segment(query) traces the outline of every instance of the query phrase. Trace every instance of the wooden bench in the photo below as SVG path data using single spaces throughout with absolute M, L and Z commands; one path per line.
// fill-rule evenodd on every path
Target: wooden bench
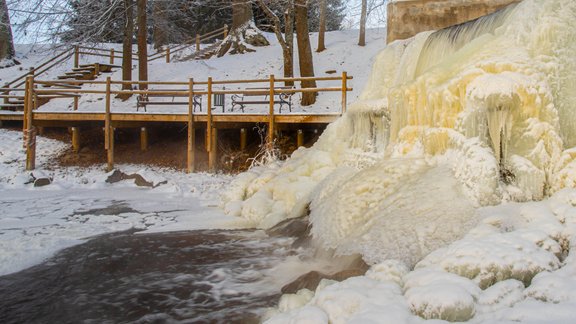
M 232 102 L 232 111 L 238 106 L 243 113 L 246 105 L 266 104 L 270 104 L 268 97 L 270 93 L 270 88 L 248 88 L 245 90 L 261 90 L 257 92 L 238 95 L 236 94 L 231 96 Z M 282 113 L 282 109 L 286 104 L 291 112 L 292 105 L 292 99 L 293 93 L 279 93 L 275 92 L 274 104 L 280 104 L 279 113 Z M 293 89 L 293 87 L 278 87 L 274 89 L 282 90 Z M 252 100 L 251 97 L 264 97 L 264 100 Z
M 140 108 L 144 108 L 145 113 L 147 111 L 146 107 L 149 105 L 187 105 L 190 103 L 187 101 L 174 101 L 174 98 L 188 98 L 188 94 L 177 95 L 157 94 L 156 95 L 153 91 L 146 94 L 141 94 L 137 96 L 137 112 Z M 193 95 L 193 111 L 196 111 L 197 106 L 201 112 L 202 110 L 202 95 Z M 154 97 L 163 97 L 172 98 L 172 101 L 152 101 L 149 99 Z M 165 89 L 159 90 L 157 89 L 158 92 L 165 91 L 187 91 L 180 89 Z

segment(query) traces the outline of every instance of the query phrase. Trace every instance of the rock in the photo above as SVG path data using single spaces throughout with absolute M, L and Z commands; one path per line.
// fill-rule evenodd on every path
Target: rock
M 29 183 L 33 183 L 35 188 L 36 187 L 41 187 L 46 186 L 52 183 L 53 179 L 53 178 L 46 175 L 41 171 L 34 171 L 34 172 L 30 174 L 30 181 L 26 182 L 27 184 Z
M 368 266 L 361 268 L 354 268 L 343 270 L 333 274 L 327 274 L 316 271 L 311 271 L 299 277 L 295 280 L 288 284 L 283 286 L 281 290 L 283 294 L 292 294 L 297 292 L 302 289 L 308 289 L 312 291 L 315 291 L 319 284 L 321 280 L 325 279 L 337 281 L 343 281 L 349 278 L 363 275 L 366 273 Z
M 39 178 L 34 180 L 34 187 L 41 187 L 46 186 L 52 183 L 52 180 L 49 178 Z
M 114 170 L 112 174 L 104 181 L 107 183 L 115 183 L 126 179 L 123 177 L 127 175 L 118 170 Z
M 115 183 L 126 180 L 134 180 L 134 183 L 138 186 L 154 188 L 167 183 L 167 181 L 163 181 L 156 184 L 148 181 L 143 177 L 139 174 L 127 174 L 123 172 L 118 170 L 114 170 L 114 172 L 104 181 L 107 183 Z
M 309 236 L 310 232 L 310 225 L 308 216 L 303 216 L 301 217 L 288 219 L 281 222 L 266 231 L 269 236 L 279 237 L 277 236 L 290 237 L 297 237 L 297 238 Z
M 299 277 L 295 280 L 288 284 L 282 287 L 281 292 L 284 294 L 293 294 L 302 289 L 308 289 L 314 291 L 322 279 L 326 278 L 329 276 L 316 271 L 311 271 Z
M 137 186 L 152 187 L 154 187 L 154 184 L 144 179 L 141 175 L 137 174 L 131 174 L 133 175 L 129 175 L 130 178 L 130 176 L 136 181 L 134 181 Z

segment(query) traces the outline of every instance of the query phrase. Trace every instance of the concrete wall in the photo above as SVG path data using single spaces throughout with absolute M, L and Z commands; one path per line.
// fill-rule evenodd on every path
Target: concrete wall
M 475 19 L 498 10 L 512 3 L 519 2 L 522 0 L 399 0 L 388 3 L 388 19 L 387 42 L 389 43 L 395 40 L 409 38 L 423 31 L 440 29 Z

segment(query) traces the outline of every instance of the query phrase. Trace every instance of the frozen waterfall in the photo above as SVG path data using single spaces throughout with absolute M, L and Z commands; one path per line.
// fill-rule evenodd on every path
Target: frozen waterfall
M 574 187 L 576 183 L 576 116 L 576 2 L 561 0 L 526 0 L 519 4 L 465 24 L 434 32 L 422 33 L 409 40 L 395 42 L 385 48 L 376 59 L 370 79 L 359 101 L 352 105 L 347 113 L 329 127 L 312 148 L 300 148 L 285 162 L 252 169 L 237 178 L 222 200 L 226 212 L 251 220 L 256 227 L 267 228 L 287 218 L 300 216 L 310 210 L 314 238 L 324 246 L 342 254 L 361 253 L 372 264 L 390 258 L 401 259 L 411 266 L 430 252 L 459 238 L 475 224 L 477 207 L 496 204 L 508 200 L 523 201 L 541 199 L 565 187 Z

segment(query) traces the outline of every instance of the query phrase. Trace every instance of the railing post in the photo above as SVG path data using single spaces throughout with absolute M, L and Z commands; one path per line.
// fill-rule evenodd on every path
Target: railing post
M 273 148 L 274 135 L 275 131 L 274 105 L 275 101 L 274 102 L 275 90 L 275 79 L 274 75 L 270 75 L 269 96 L 269 125 L 267 143 L 269 149 Z
M 116 49 L 112 48 L 110 50 L 110 61 L 109 61 L 111 65 L 113 65 L 115 60 L 115 50 Z
M 196 50 L 197 52 L 200 51 L 200 36 L 198 33 L 196 36 Z
M 188 134 L 187 141 L 188 139 L 187 152 L 187 172 L 191 173 L 195 171 L 195 131 L 193 111 L 194 111 L 194 82 L 191 77 L 189 80 L 189 90 L 188 121 Z
M 79 67 L 79 45 L 75 45 L 74 48 L 74 67 L 77 68 Z
M 34 85 L 33 76 L 28 76 L 26 82 L 28 90 L 26 93 L 27 100 L 24 100 L 28 103 L 25 106 L 25 123 L 26 127 L 24 133 L 25 144 L 26 150 L 26 170 L 31 170 L 35 169 L 36 145 L 36 137 L 35 130 L 33 124 L 33 101 Z
M 167 46 L 166 49 L 166 63 L 170 63 L 170 59 L 171 53 L 170 47 Z
M 228 35 L 228 26 L 226 23 L 224 26 L 223 38 L 225 39 Z
M 342 75 L 342 113 L 343 115 L 346 111 L 347 107 L 347 81 L 348 79 L 347 72 L 343 72 Z
M 212 113 L 212 77 L 209 77 L 207 87 L 207 118 L 206 141 L 206 148 L 208 153 L 209 161 L 209 170 L 212 171 L 214 170 L 215 162 L 215 153 L 213 147 L 213 136 Z
M 106 83 L 106 91 L 105 114 L 105 149 L 107 152 L 107 163 L 108 161 L 107 170 L 110 171 L 113 169 L 113 131 L 111 127 L 111 78 L 107 76 Z

